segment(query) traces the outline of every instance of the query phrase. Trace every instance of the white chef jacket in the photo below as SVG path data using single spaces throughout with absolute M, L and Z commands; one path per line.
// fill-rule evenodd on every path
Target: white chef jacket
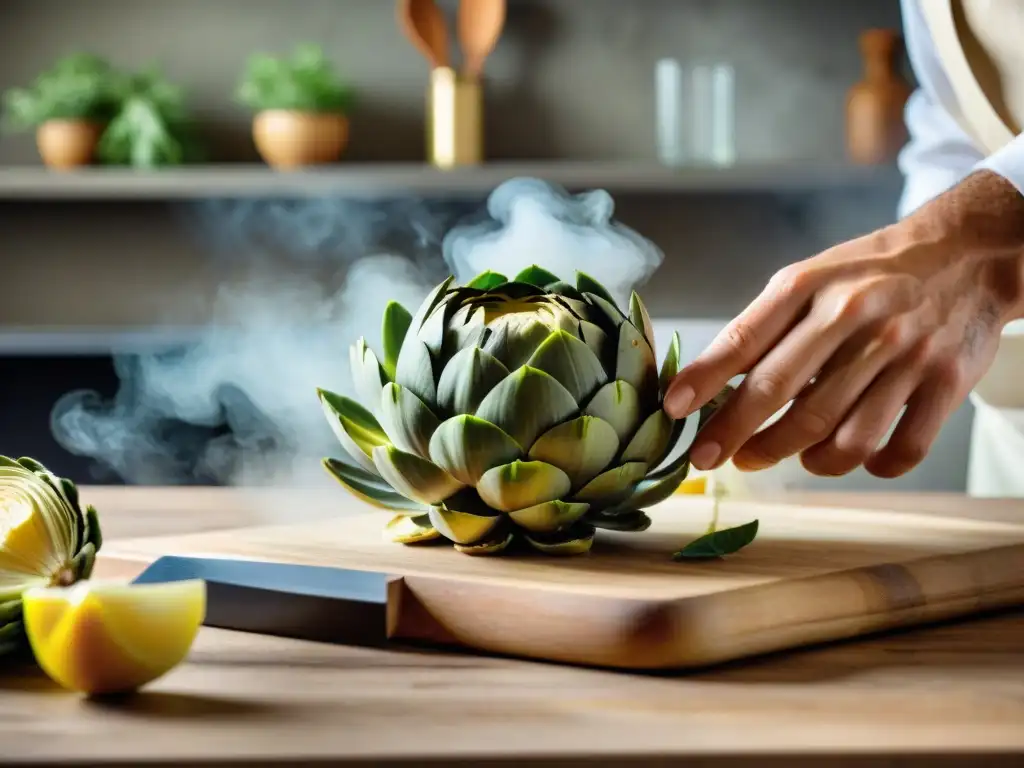
M 899 155 L 898 164 L 905 178 L 904 190 L 899 203 L 898 215 L 902 217 L 954 185 L 975 170 L 988 169 L 1004 177 L 1024 193 L 1024 133 L 988 157 L 959 126 L 947 105 L 955 103 L 955 97 L 920 8 L 920 3 L 935 0 L 900 0 L 904 27 L 904 36 L 908 57 L 920 85 L 907 102 L 904 118 L 911 138 Z

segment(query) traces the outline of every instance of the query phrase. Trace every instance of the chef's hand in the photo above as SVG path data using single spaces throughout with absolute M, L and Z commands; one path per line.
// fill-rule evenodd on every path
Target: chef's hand
M 742 470 L 764 469 L 798 453 L 806 470 L 819 475 L 843 475 L 862 465 L 875 477 L 896 477 L 910 470 L 924 458 L 941 427 L 991 365 L 1003 325 L 1021 315 L 1024 268 L 1024 197 L 1000 175 L 979 172 L 900 222 L 782 269 L 759 295 L 694 362 L 680 372 L 666 394 L 665 410 L 678 419 L 704 405 L 734 376 L 746 374 L 742 384 L 700 433 L 691 450 L 692 465 L 703 470 L 719 467 L 730 458 Z M 792 400 L 791 408 L 777 421 L 758 432 L 765 421 Z M 900 422 L 884 447 L 879 445 L 897 418 Z

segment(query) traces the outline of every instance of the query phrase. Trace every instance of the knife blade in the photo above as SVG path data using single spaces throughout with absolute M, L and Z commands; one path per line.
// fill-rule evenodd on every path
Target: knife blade
M 175 556 L 165 556 L 156 560 L 133 580 L 138 584 L 164 583 L 192 579 L 203 579 L 207 585 L 206 626 L 316 641 L 376 647 L 388 644 L 388 602 L 400 578 L 378 572 L 233 559 Z

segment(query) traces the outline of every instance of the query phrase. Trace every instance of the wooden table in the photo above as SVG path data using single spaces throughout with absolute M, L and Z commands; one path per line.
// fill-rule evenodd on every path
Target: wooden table
M 379 650 L 331 646 L 208 629 L 202 630 L 189 661 L 135 697 L 113 703 L 96 703 L 59 691 L 32 670 L 0 678 L 0 764 L 111 766 L 118 765 L 442 765 L 741 766 L 1024 765 L 1024 610 L 1001 615 L 779 656 L 685 676 L 643 676 L 417 650 Z M 82 497 L 99 507 L 108 539 L 268 523 L 268 513 L 286 497 L 218 489 L 125 489 L 86 487 Z M 812 495 L 814 503 L 927 510 L 941 515 L 964 507 L 964 499 L 951 496 Z M 988 517 L 1019 520 L 1024 502 L 966 503 Z M 300 505 L 310 517 L 330 513 L 330 500 L 316 496 Z

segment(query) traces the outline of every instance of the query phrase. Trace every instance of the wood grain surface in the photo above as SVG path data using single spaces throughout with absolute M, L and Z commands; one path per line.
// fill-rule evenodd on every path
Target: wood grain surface
M 31 668 L 10 669 L 0 676 L 0 765 L 101 767 L 270 766 L 572 766 L 802 768 L 810 766 L 930 768 L 1024 765 L 1024 609 L 763 657 L 684 674 L 633 674 L 466 654 L 407 649 L 380 651 L 203 629 L 188 661 L 132 698 L 99 702 L 62 692 Z M 265 511 L 249 506 L 248 495 L 222 489 L 138 489 L 82 488 L 83 499 L 99 505 L 107 528 L 137 536 L 266 523 Z M 955 496 L 814 495 L 818 506 L 907 508 L 941 517 L 968 513 L 975 520 L 1024 521 L 1024 502 L 978 502 Z
M 673 562 L 671 553 L 703 532 L 711 515 L 710 498 L 679 496 L 653 509 L 654 526 L 640 534 L 601 532 L 590 555 L 557 559 L 545 555 L 471 557 L 442 544 L 407 548 L 383 540 L 380 527 L 387 518 L 355 502 L 336 520 L 130 541 L 106 548 L 106 558 L 151 560 L 164 554 L 221 556 L 379 571 L 404 576 L 405 590 L 393 611 L 392 636 L 537 659 L 615 668 L 664 669 L 699 666 L 1024 602 L 1024 524 L 903 512 L 744 502 L 722 504 L 721 528 L 758 518 L 761 524 L 759 539 L 736 555 L 717 561 Z

